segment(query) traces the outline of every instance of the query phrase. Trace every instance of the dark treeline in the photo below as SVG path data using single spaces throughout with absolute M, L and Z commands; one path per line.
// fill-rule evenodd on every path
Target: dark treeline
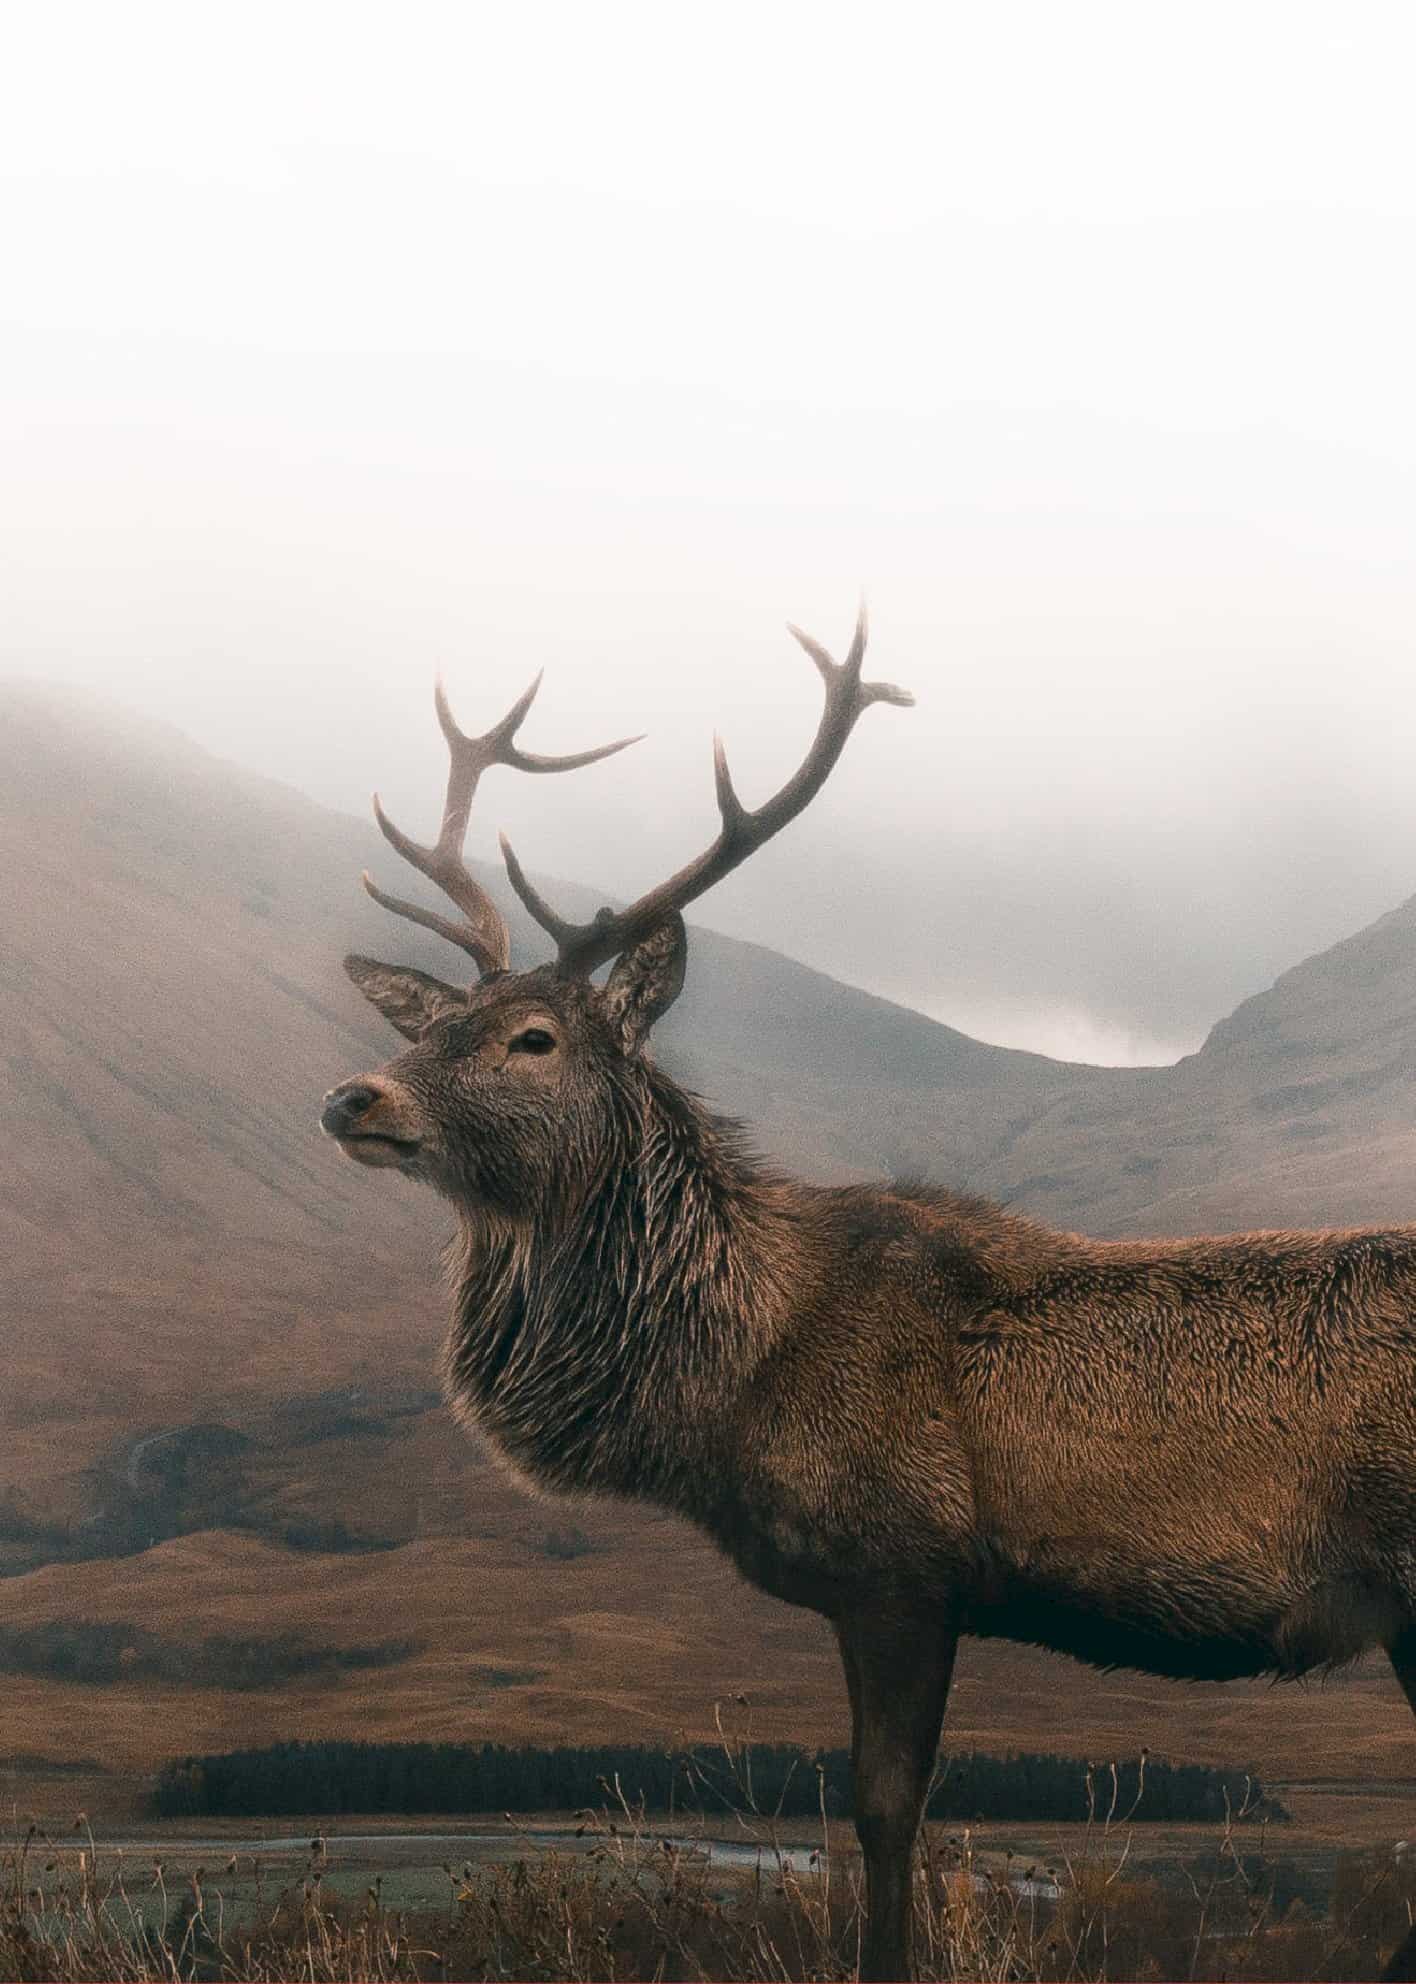
M 810 1755 L 786 1745 L 750 1745 L 732 1754 L 711 1747 L 675 1752 L 630 1746 L 515 1748 L 492 1744 L 371 1743 L 295 1742 L 171 1762 L 161 1771 L 154 1799 L 160 1816 L 255 1816 L 357 1813 L 486 1813 L 573 1810 L 625 1803 L 657 1813 L 753 1810 L 791 1817 L 850 1814 L 850 1759 L 844 1749 Z M 1288 1816 L 1251 1776 L 1155 1760 L 1099 1766 L 1057 1755 L 1021 1754 L 1003 1757 L 966 1753 L 944 1758 L 928 1811 L 934 1819 L 1060 1821 L 1132 1817 L 1138 1821 L 1223 1821 L 1227 1812 L 1278 1820 Z
M 169 1640 L 126 1621 L 49 1621 L 26 1627 L 0 1627 L 0 1672 L 22 1673 L 81 1684 L 102 1686 L 125 1680 L 154 1680 L 171 1684 L 255 1690 L 315 1676 L 327 1677 L 342 1671 L 387 1667 L 410 1657 L 419 1649 L 412 1640 L 389 1640 L 364 1646 L 339 1647 L 289 1634 L 265 1638 L 216 1635 L 191 1644 Z

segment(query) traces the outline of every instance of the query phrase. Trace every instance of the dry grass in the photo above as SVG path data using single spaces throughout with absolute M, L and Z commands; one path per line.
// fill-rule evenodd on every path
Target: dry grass
M 712 1817 L 675 1815 L 671 1840 L 607 1783 L 604 1808 L 581 1814 L 575 1849 L 546 1850 L 527 1834 L 510 1864 L 444 1868 L 446 1900 L 408 1913 L 390 1904 L 377 1877 L 355 1898 L 337 1891 L 327 1842 L 316 1836 L 295 1875 L 274 1887 L 235 1842 L 223 1869 L 176 1875 L 159 1862 L 136 1869 L 96 1844 L 82 1819 L 62 1842 L 33 1827 L 0 1856 L 0 1980 L 164 1981 L 309 1979 L 309 1984 L 402 1984 L 402 1980 L 620 1980 L 749 1980 L 757 1984 L 854 1978 L 864 1925 L 860 1871 L 845 1828 L 821 1816 L 810 1848 L 783 1840 L 774 1819 L 753 1809 L 740 1746 L 725 1740 L 723 1768 L 698 1802 Z M 1137 1864 L 1150 1842 L 1117 1805 L 1113 1780 L 1097 1780 L 1092 1819 L 1054 1864 L 1041 1864 L 962 1832 L 932 1826 L 920 1847 L 915 1888 L 917 1958 L 922 1979 L 987 1984 L 1097 1984 L 1129 1979 L 1353 1980 L 1374 1977 L 1416 1912 L 1416 1864 L 1389 1850 L 1344 1850 L 1324 1909 L 1280 1903 L 1267 1832 L 1238 1812 L 1182 1864 Z M 738 1837 L 761 1848 L 755 1870 L 726 1869 L 705 1850 L 728 1827 L 719 1803 L 726 1784 L 738 1793 Z
M 400 1917 L 383 1908 L 373 1889 L 360 1907 L 342 1907 L 325 1890 L 326 1855 L 321 1842 L 314 1842 L 302 1879 L 267 1896 L 257 1879 L 253 1904 L 239 1911 L 228 1909 L 221 1887 L 202 1870 L 172 1886 L 160 1861 L 135 1876 L 119 1855 L 103 1855 L 86 1830 L 80 1842 L 58 1842 L 34 1828 L 0 1858 L 0 1979 L 73 1981 L 77 1984 L 137 1984 L 138 1980 L 250 1979 L 265 1984 L 298 1976 L 316 1984 L 353 1984 L 353 1980 L 398 1980 L 444 1975 L 436 1950 L 416 1947 Z M 238 1868 L 234 1854 L 226 1872 Z
M 849 1980 L 856 1975 L 862 1926 L 859 1873 L 822 1860 L 804 1873 L 769 1854 L 759 1875 L 728 1880 L 703 1857 L 642 1831 L 603 1824 L 597 1842 L 585 1853 L 530 1853 L 508 1866 L 450 1876 L 447 1908 L 410 1920 L 384 1904 L 376 1882 L 359 1904 L 340 1899 L 326 1887 L 324 1851 L 316 1846 L 302 1878 L 253 1906 L 228 1907 L 217 1880 L 196 1876 L 170 1891 L 159 1868 L 137 1881 L 88 1847 L 59 1848 L 46 1839 L 22 1842 L 0 1863 L 0 1978 L 7 1980 L 274 1980 L 300 1977 L 316 1984 L 362 1980 L 695 1980 Z M 1022 1891 L 1015 1870 L 981 1858 L 967 1834 L 923 1849 L 917 1879 L 916 1935 L 922 1979 L 1047 1984 L 1146 1978 L 1337 1980 L 1373 1977 L 1409 1922 L 1413 1882 L 1396 1862 L 1371 1859 L 1343 1866 L 1331 1914 L 1315 1917 L 1296 1905 L 1280 1918 L 1236 1857 L 1203 1881 L 1173 1886 L 1127 1872 L 1127 1841 L 1119 1834 L 1100 1840 L 1087 1858 L 1061 1869 L 1061 1900 L 1044 1903 Z

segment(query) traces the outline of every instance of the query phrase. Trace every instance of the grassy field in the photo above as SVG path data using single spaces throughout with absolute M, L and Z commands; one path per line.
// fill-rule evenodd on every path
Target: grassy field
M 65 1822 L 78 1801 L 107 1823 L 135 1817 L 166 1758 L 299 1737 L 517 1742 L 696 1741 L 712 1738 L 714 1700 L 746 1695 L 755 1738 L 833 1747 L 847 1740 L 848 1714 L 834 1648 L 821 1622 L 749 1593 L 722 1562 L 668 1523 L 646 1525 L 634 1555 L 594 1552 L 566 1562 L 538 1557 L 515 1541 L 430 1541 L 387 1555 L 296 1559 L 249 1539 L 219 1535 L 175 1540 L 121 1564 L 55 1566 L 5 1583 L 7 1626 L 59 1617 L 134 1620 L 174 1638 L 237 1628 L 244 1616 L 353 1644 L 411 1624 L 422 1651 L 397 1666 L 246 1690 L 120 1681 L 98 1687 L 15 1673 L 0 1688 L 0 1800 Z M 1416 1728 L 1384 1662 L 1313 1687 L 1250 1685 L 1188 1686 L 1092 1672 L 1021 1649 L 970 1641 L 962 1654 L 945 1739 L 957 1747 L 1126 1757 L 1142 1748 L 1178 1759 L 1257 1770 L 1266 1783 L 1324 1780 L 1377 1785 L 1416 1776 Z

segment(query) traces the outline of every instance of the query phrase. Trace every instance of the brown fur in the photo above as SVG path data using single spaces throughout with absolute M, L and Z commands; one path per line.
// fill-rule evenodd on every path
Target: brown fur
M 624 958 L 605 992 L 550 969 L 492 976 L 466 993 L 359 959 L 352 975 L 416 1044 L 386 1068 L 345 1087 L 371 1098 L 334 1128 L 354 1156 L 362 1136 L 388 1138 L 377 1154 L 447 1195 L 459 1217 L 445 1381 L 455 1410 L 542 1487 L 636 1497 L 676 1510 L 703 1528 L 758 1586 L 829 1617 L 840 1639 L 853 1708 L 858 1813 L 871 1901 L 866 1975 L 908 1973 L 909 1861 L 959 1633 L 1029 1640 L 1099 1663 L 1195 1677 L 1301 1673 L 1385 1645 L 1410 1691 L 1416 1656 L 1416 1228 L 1106 1244 L 1063 1233 L 946 1190 L 807 1187 L 757 1166 L 734 1132 L 655 1068 L 641 1044 L 682 965 L 681 934 Z

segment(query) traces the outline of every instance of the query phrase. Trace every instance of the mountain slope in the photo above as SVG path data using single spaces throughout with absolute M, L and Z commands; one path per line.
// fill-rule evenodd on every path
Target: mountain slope
M 1414 897 L 1372 925 L 1292 969 L 1213 1028 L 1201 1051 L 1171 1068 L 1113 1071 L 1110 1080 L 1072 1084 L 976 1168 L 982 1187 L 1011 1196 L 1042 1216 L 1102 1233 L 1177 1232 L 1247 1227 L 1397 1223 L 1416 1219 L 1416 903 Z
M 436 1262 L 448 1215 L 427 1192 L 350 1166 L 316 1130 L 319 1097 L 330 1083 L 386 1059 L 400 1043 L 346 981 L 338 960 L 350 948 L 391 955 L 455 977 L 465 962 L 449 947 L 378 909 L 357 886 L 361 868 L 393 862 L 372 826 L 327 813 L 294 793 L 205 756 L 176 733 L 10 683 L 0 688 L 0 1104 L 10 1133 L 0 1187 L 8 1319 L 1 1486 L 25 1493 L 43 1520 L 98 1521 L 95 1470 L 125 1439 L 343 1385 L 431 1390 L 442 1320 Z M 867 1175 L 936 1155 L 942 1123 L 960 1151 L 988 1138 L 1000 1098 L 1022 1119 L 1086 1073 L 988 1046 L 751 946 L 695 930 L 690 987 L 662 1033 L 664 1058 L 719 1106 L 745 1117 L 768 1152 L 817 1175 Z M 516 904 L 510 915 L 520 955 L 545 954 Z M 574 911 L 596 906 L 579 891 L 558 891 Z M 79 1370 L 91 1380 L 74 1397 L 64 1377 Z
M 413 1649 L 380 1672 L 252 1690 L 9 1674 L 0 1697 L 0 1751 L 56 1766 L 85 1755 L 110 1773 L 109 1802 L 173 1752 L 300 1733 L 535 1736 L 709 1732 L 714 1698 L 746 1689 L 759 1735 L 839 1739 L 843 1706 L 825 1628 L 747 1591 L 698 1537 L 643 1511 L 569 1509 L 530 1501 L 451 1427 L 433 1394 L 442 1309 L 434 1263 L 447 1215 L 426 1193 L 343 1162 L 313 1124 L 323 1088 L 388 1056 L 396 1043 L 338 969 L 351 947 L 456 975 L 449 950 L 375 908 L 356 886 L 360 868 L 391 861 L 372 829 L 203 755 L 175 734 L 0 684 L 0 1100 L 9 1137 L 0 1182 L 5 1379 L 0 1411 L 0 1607 L 8 1624 L 107 1632 L 133 1620 L 196 1652 L 205 1638 L 304 1635 L 328 1646 L 405 1636 Z M 1395 1218 L 1416 1202 L 1416 902 L 1294 970 L 1217 1026 L 1201 1052 L 1171 1070 L 1079 1069 L 988 1046 L 757 948 L 694 929 L 688 990 L 661 1033 L 664 1060 L 779 1158 L 818 1177 L 920 1171 L 1100 1232 Z M 1142 1743 L 1280 1773 L 1319 1765 L 1287 1695 L 1082 1675 L 1040 1655 L 996 1646 L 968 1651 L 951 1720 L 955 1739 L 1112 1751 Z M 1329 1768 L 1404 1772 L 1410 1716 L 1376 1670 L 1328 1696 Z M 515 909 L 518 954 L 543 954 Z M 572 911 L 595 907 L 580 891 L 556 888 Z
M 55 1225 L 97 1227 L 120 1246 L 136 1232 L 291 1240 L 318 1246 L 366 1224 L 371 1182 L 337 1160 L 313 1129 L 319 1094 L 334 1078 L 387 1057 L 398 1043 L 345 982 L 338 959 L 351 946 L 397 956 L 454 977 L 464 959 L 368 902 L 356 884 L 361 866 L 394 861 L 372 830 L 205 756 L 173 735 L 113 723 L 11 686 L 0 691 L 0 872 L 4 878 L 0 1021 L 6 1031 L 6 1110 L 21 1129 L 0 1193 L 0 1220 L 16 1247 L 42 1246 Z M 664 1032 L 663 1054 L 728 1109 L 751 1107 L 756 1130 L 777 1155 L 839 1169 L 876 1169 L 897 1117 L 890 1091 L 960 1102 L 963 1143 L 999 1095 L 1035 1104 L 1077 1077 L 1042 1058 L 989 1047 L 750 945 L 695 931 L 690 989 Z M 545 946 L 515 905 L 509 913 L 520 954 L 538 956 Z M 393 1227 L 406 1217 L 396 1197 L 381 1191 Z M 485 878 L 505 898 L 500 872 Z

